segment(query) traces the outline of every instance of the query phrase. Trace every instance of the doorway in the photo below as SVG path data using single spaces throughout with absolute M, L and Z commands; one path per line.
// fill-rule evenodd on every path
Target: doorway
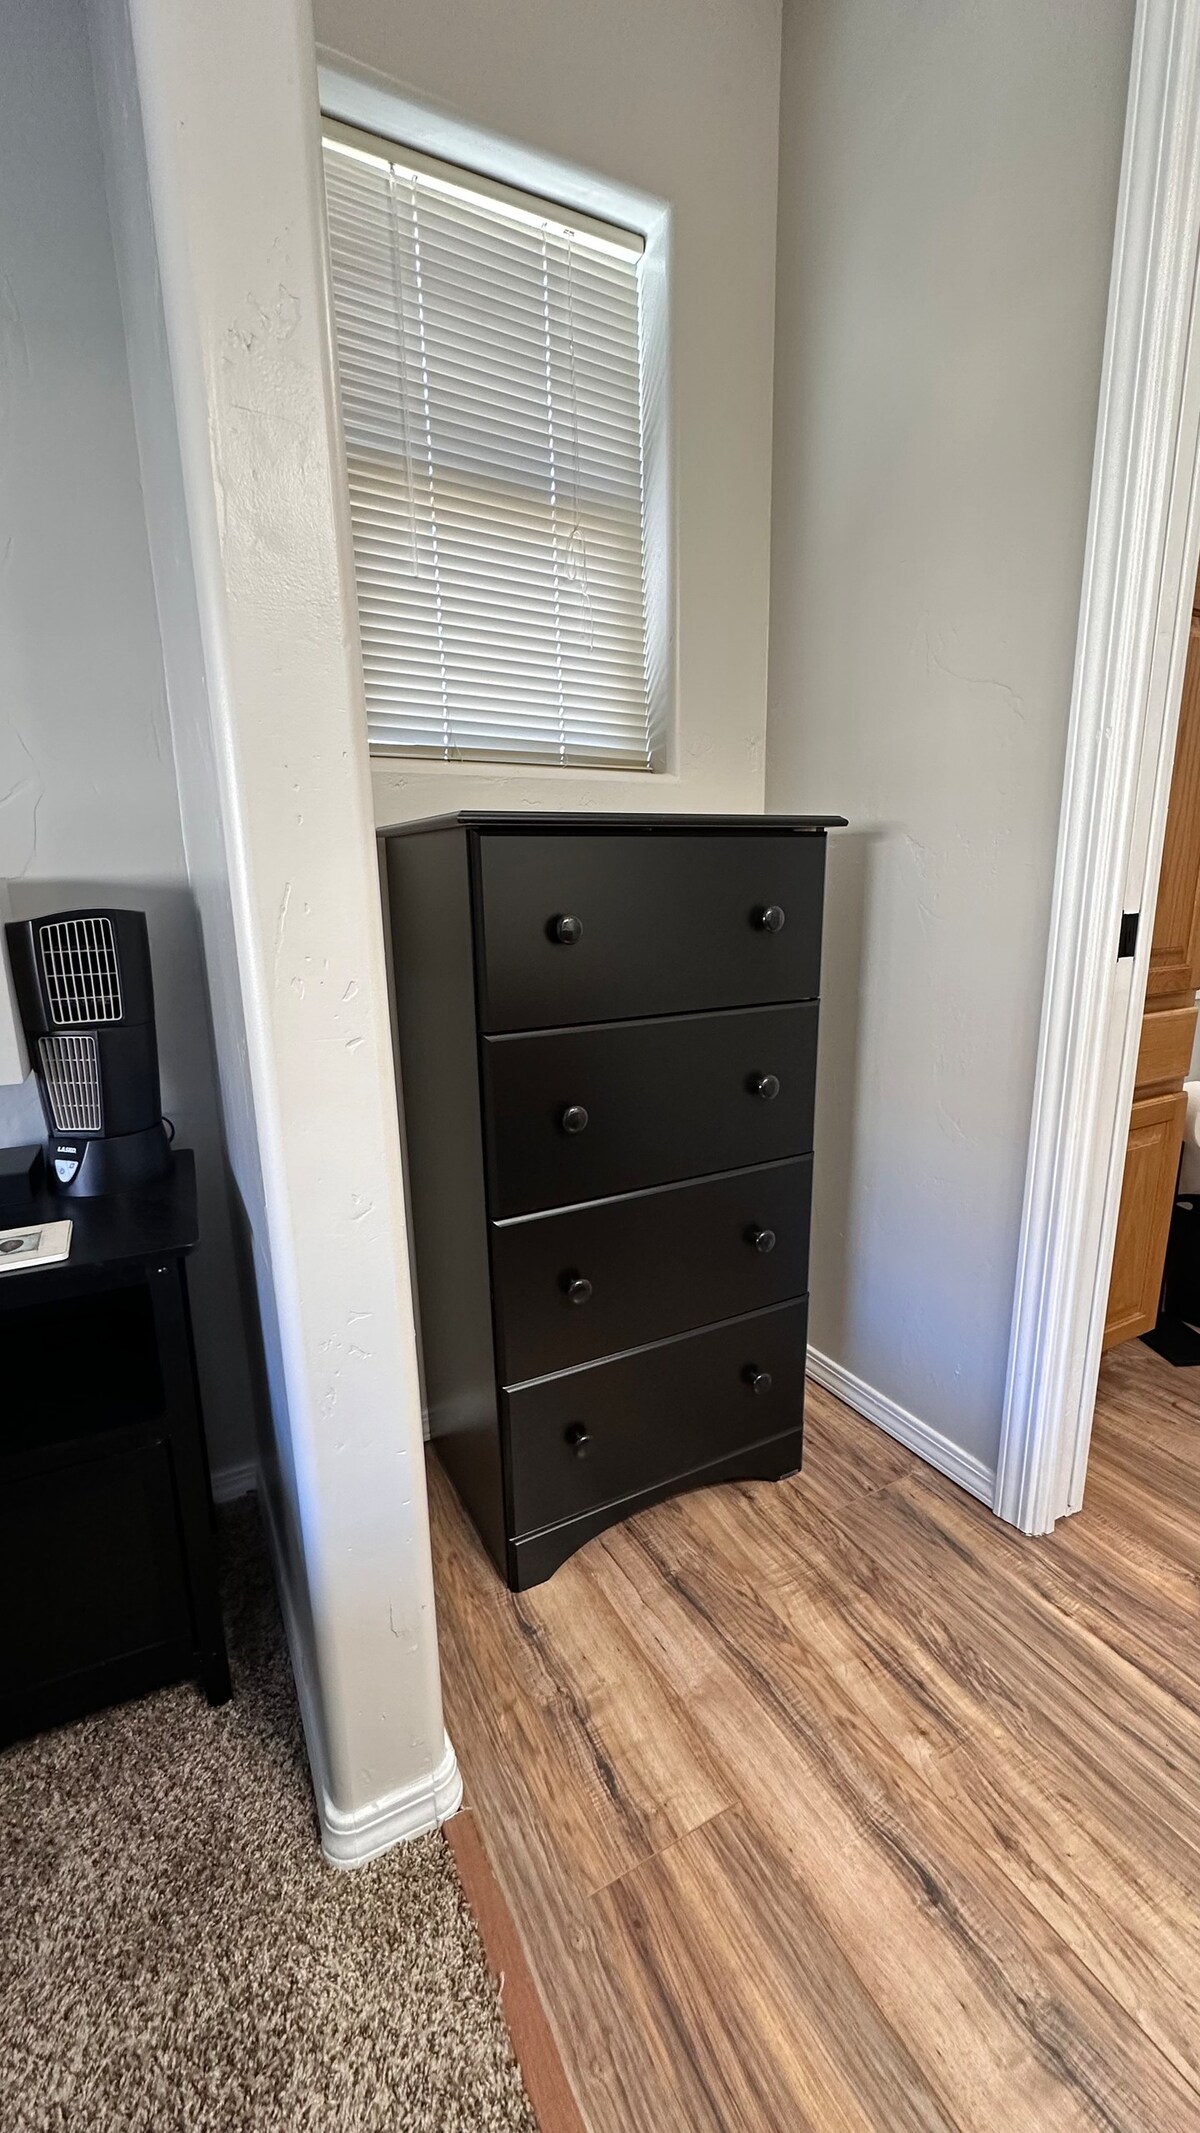
M 1194 593 L 1161 860 L 1104 1330 L 1088 1472 L 1114 1470 L 1123 1496 L 1137 1495 L 1154 1463 L 1200 1478 L 1200 1090 L 1196 995 L 1200 987 L 1200 582 Z M 1171 1500 L 1161 1485 L 1156 1498 Z
M 998 1513 L 1027 1533 L 1044 1533 L 1082 1503 L 1140 1047 L 1179 710 L 1189 647 L 1200 535 L 1200 345 L 1195 312 L 1200 252 L 1200 0 L 1138 0 L 1060 831 L 995 1504 Z
M 1177 1194 L 1183 1154 L 1183 1184 L 1200 1189 L 1200 1150 L 1193 1137 L 1200 1128 L 1200 1084 L 1196 1079 L 1197 992 L 1200 988 L 1200 582 L 1195 588 L 1158 884 L 1102 1345 L 1105 1356 L 1138 1338 L 1148 1338 L 1165 1357 L 1186 1368 L 1189 1355 L 1200 1364 L 1200 1334 L 1190 1341 L 1185 1329 L 1200 1313 L 1200 1293 L 1191 1298 L 1187 1262 L 1191 1232 Z

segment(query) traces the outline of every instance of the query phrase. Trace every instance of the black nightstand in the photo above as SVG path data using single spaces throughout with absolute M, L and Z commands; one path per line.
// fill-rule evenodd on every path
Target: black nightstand
M 72 1220 L 71 1258 L 61 1265 L 0 1278 L 0 1744 L 179 1679 L 196 1677 L 213 1704 L 227 1700 L 231 1689 L 212 1553 L 211 1500 L 188 1305 L 185 1258 L 198 1242 L 194 1158 L 180 1150 L 166 1179 L 140 1193 L 100 1200 L 39 1198 L 29 1221 Z

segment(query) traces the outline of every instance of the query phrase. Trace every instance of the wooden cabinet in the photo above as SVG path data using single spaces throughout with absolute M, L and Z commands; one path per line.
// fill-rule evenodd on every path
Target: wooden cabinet
M 1155 1323 L 1175 1187 L 1186 1098 L 1180 1093 L 1136 1099 L 1132 1110 L 1105 1329 L 1106 1348 L 1146 1332 Z
M 462 816 L 382 833 L 426 1397 L 435 1447 L 501 1572 L 515 1590 L 539 1583 L 590 1536 L 641 1506 L 698 1482 L 783 1476 L 802 1455 L 811 1169 L 826 818 Z
M 1200 984 L 1200 616 L 1193 613 L 1167 821 L 1138 1064 L 1104 1336 L 1105 1350 L 1150 1330 L 1156 1321 L 1186 1108 L 1182 1090 L 1192 1052 Z
M 1147 1008 L 1183 994 L 1191 1005 L 1200 984 L 1200 615 L 1192 618 L 1160 878 L 1147 990 Z

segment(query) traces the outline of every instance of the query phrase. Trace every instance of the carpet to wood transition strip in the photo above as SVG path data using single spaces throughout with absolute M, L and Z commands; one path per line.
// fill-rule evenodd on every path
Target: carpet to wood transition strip
M 490 1968 L 499 1985 L 501 2003 L 514 2050 L 541 2133 L 584 2133 L 584 2128 L 510 1909 L 491 1867 L 474 1814 L 468 1808 L 445 1825 L 445 1833 L 454 1854 L 463 1888 L 477 1923 Z

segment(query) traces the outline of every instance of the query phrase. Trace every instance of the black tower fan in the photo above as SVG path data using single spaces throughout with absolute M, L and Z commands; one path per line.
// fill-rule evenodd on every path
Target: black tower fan
M 170 1164 L 169 1140 L 162 1118 L 150 958 L 145 914 L 126 910 L 91 910 L 59 913 L 5 926 L 17 998 L 50 1132 L 48 1163 L 52 1188 L 64 1194 L 88 1197 L 136 1189 L 165 1173 Z

